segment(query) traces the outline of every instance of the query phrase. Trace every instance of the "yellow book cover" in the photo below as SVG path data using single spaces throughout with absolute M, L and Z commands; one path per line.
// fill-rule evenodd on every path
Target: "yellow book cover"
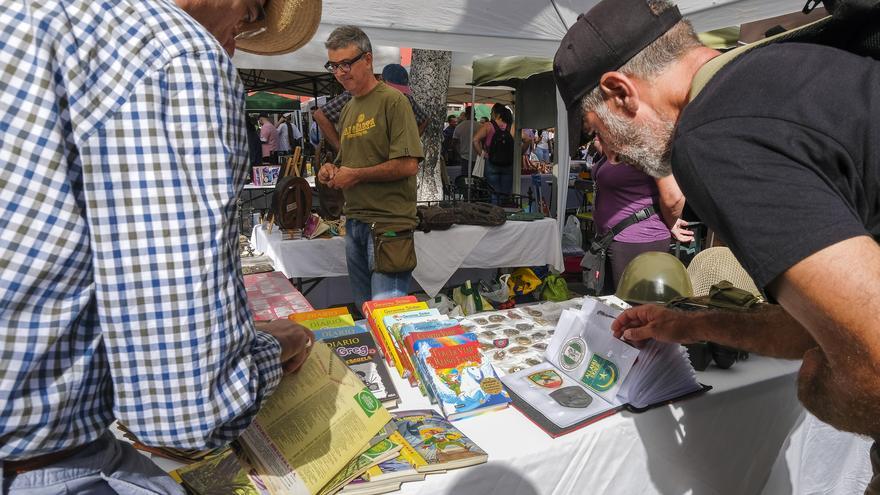
M 333 328 L 354 326 L 354 322 L 353 318 L 349 313 L 344 315 L 340 315 L 315 319 L 300 321 L 298 323 L 312 330 L 317 330 L 327 328 Z
M 291 321 L 299 322 L 316 319 L 347 315 L 351 315 L 346 307 L 337 307 L 335 308 L 331 308 L 290 314 L 288 317 Z
M 390 420 L 391 416 L 354 373 L 324 343 L 316 342 L 311 354 L 299 372 L 285 376 L 274 393 L 265 403 L 253 422 L 239 438 L 260 477 L 273 495 L 315 495 L 358 455 L 370 441 Z
M 412 311 L 429 309 L 426 302 L 416 302 L 383 308 L 379 308 L 373 311 L 373 316 L 377 330 L 384 344 L 386 355 L 386 361 L 397 368 L 401 362 L 394 345 L 394 343 L 384 323 L 384 317 L 388 315 Z
M 398 479 L 415 475 L 413 478 L 419 478 L 417 469 L 427 466 L 427 462 L 406 440 L 398 431 L 389 436 L 390 440 L 400 445 L 401 449 L 393 462 L 386 462 L 369 468 L 365 473 L 363 478 L 368 481 L 379 481 L 393 479 Z

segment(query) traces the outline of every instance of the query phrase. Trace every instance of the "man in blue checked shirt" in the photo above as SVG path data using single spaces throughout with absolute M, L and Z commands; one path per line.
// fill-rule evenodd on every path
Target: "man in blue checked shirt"
M 0 493 L 182 493 L 182 489 L 146 458 L 115 439 L 107 427 L 118 418 L 146 444 L 191 449 L 220 446 L 236 438 L 276 387 L 283 373 L 296 371 L 307 357 L 312 337 L 307 330 L 286 320 L 271 322 L 256 332 L 247 305 L 240 271 L 235 210 L 247 170 L 247 148 L 244 130 L 244 90 L 228 55 L 243 36 L 249 50 L 289 51 L 308 40 L 287 35 L 280 19 L 291 19 L 292 2 L 274 0 L 265 9 L 261 0 L 108 0 L 0 1 L 0 370 Z M 320 9 L 318 1 L 296 2 L 299 10 Z

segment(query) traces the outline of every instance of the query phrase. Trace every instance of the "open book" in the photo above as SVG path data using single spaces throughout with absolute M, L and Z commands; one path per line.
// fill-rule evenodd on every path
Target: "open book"
M 299 372 L 284 377 L 274 393 L 264 404 L 251 425 L 244 431 L 239 441 L 271 494 L 313 495 L 318 493 L 357 457 L 373 446 L 369 442 L 391 419 L 390 415 L 359 378 L 324 343 L 316 342 L 310 355 Z
M 510 393 L 513 404 L 541 428 L 554 437 L 577 429 L 625 408 L 640 410 L 705 390 L 698 381 L 685 349 L 681 345 L 649 341 L 640 350 L 612 336 L 610 325 L 621 311 L 591 298 L 586 298 L 581 311 L 566 310 L 562 313 L 553 338 L 545 353 L 546 362 L 503 377 L 502 381 Z

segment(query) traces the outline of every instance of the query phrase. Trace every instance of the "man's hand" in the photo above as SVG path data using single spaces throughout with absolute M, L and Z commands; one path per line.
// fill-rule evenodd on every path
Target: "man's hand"
M 317 179 L 322 183 L 329 185 L 330 181 L 332 181 L 336 174 L 338 169 L 334 164 L 328 162 L 323 164 L 318 172 Z
M 278 319 L 266 322 L 255 322 L 256 328 L 275 337 L 281 345 L 282 350 L 280 358 L 284 373 L 292 373 L 298 371 L 309 355 L 314 341 L 314 336 L 311 330 L 288 319 Z
M 674 238 L 683 243 L 690 243 L 694 238 L 694 233 L 692 230 L 688 230 L 689 223 L 680 218 L 675 221 L 675 223 L 670 231 Z
M 688 324 L 683 313 L 656 305 L 642 305 L 624 311 L 612 324 L 612 331 L 616 338 L 621 338 L 626 341 L 637 344 L 649 339 L 653 339 L 664 342 L 683 343 L 690 343 L 702 340 L 695 335 L 691 335 L 693 326 Z
M 360 180 L 357 169 L 347 167 L 339 167 L 329 184 L 333 188 L 345 190 L 354 186 L 360 182 Z

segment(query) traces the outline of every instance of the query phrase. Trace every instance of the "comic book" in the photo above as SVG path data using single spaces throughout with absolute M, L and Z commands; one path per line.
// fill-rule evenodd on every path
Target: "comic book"
M 425 475 L 419 472 L 418 469 L 427 466 L 427 462 L 403 437 L 399 432 L 395 431 L 390 437 L 394 442 L 400 444 L 401 448 L 396 458 L 382 462 L 370 468 L 364 473 L 363 477 L 366 481 L 374 483 L 394 481 L 401 482 L 424 480 Z
M 426 461 L 426 465 L 416 470 L 425 473 L 436 472 L 479 464 L 487 461 L 488 455 L 469 438 L 463 434 L 448 421 L 433 410 L 416 410 L 412 411 L 400 411 L 394 414 L 396 424 L 399 432 L 419 455 Z
M 425 339 L 415 342 L 416 357 L 427 385 L 432 391 L 445 417 L 450 420 L 458 419 L 493 410 L 506 408 L 510 400 L 491 364 L 480 352 L 480 346 L 476 335 L 472 333 Z
M 399 402 L 399 395 L 386 367 L 382 361 L 375 342 L 371 334 L 361 328 L 359 333 L 322 339 L 346 364 L 359 377 L 378 400 L 387 408 L 396 407 Z

